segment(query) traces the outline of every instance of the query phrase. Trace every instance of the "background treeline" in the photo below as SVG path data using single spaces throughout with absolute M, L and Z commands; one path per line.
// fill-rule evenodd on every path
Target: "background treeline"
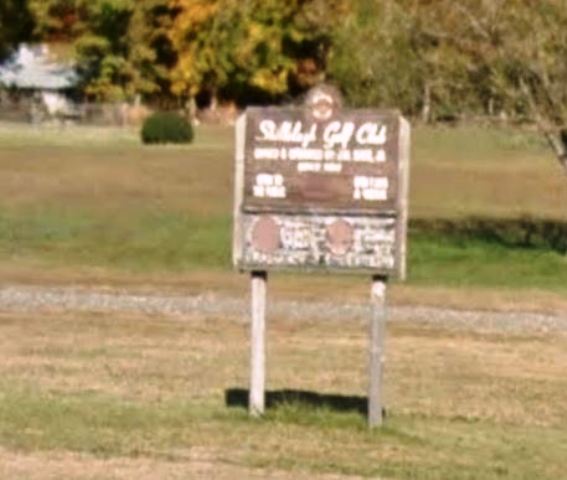
M 71 45 L 83 75 L 85 95 L 97 100 L 130 100 L 139 95 L 146 100 L 183 103 L 195 99 L 202 103 L 223 101 L 241 104 L 287 101 L 324 78 L 340 85 L 350 103 L 359 106 L 394 106 L 411 115 L 431 120 L 483 114 L 536 120 L 547 129 L 562 127 L 567 94 L 567 11 L 565 0 L 304 0 L 3 0 L 0 7 L 0 47 L 25 38 Z

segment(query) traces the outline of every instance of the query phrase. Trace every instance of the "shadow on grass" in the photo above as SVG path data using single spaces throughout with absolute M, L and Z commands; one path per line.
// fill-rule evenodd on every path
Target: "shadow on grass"
M 331 394 L 320 394 L 315 392 L 307 391 L 286 389 L 266 392 L 266 409 L 273 409 L 279 406 L 292 404 L 306 406 L 312 408 L 323 408 L 331 411 L 345 413 L 358 413 L 366 417 L 368 411 L 367 402 L 367 398 L 358 396 L 347 396 Z M 248 408 L 249 392 L 247 389 L 235 388 L 225 390 L 225 402 L 227 407 L 239 407 Z

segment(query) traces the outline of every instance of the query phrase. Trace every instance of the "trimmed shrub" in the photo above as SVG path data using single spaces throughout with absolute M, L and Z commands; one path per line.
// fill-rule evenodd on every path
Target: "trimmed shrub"
M 144 144 L 187 143 L 192 142 L 194 135 L 193 128 L 189 121 L 177 114 L 172 112 L 158 112 L 149 116 L 145 121 L 142 127 L 141 133 L 141 137 Z

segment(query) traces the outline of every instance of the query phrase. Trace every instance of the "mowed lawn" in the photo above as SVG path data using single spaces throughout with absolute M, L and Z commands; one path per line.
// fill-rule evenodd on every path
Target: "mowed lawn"
M 327 395 L 341 395 L 327 406 L 291 399 L 270 409 L 263 420 L 250 420 L 237 394 L 248 386 L 248 328 L 245 319 L 230 315 L 175 317 L 47 311 L 32 313 L 0 312 L 0 478 L 20 480 L 73 479 L 216 479 L 253 478 L 306 479 L 369 478 L 430 480 L 557 480 L 567 473 L 567 338 L 564 333 L 537 331 L 474 330 L 473 326 L 425 325 L 410 318 L 388 325 L 386 387 L 387 422 L 385 428 L 370 432 L 358 407 L 364 406 L 367 380 L 367 326 L 347 318 L 323 322 L 282 316 L 270 319 L 268 332 L 269 398 L 280 398 L 283 390 L 308 392 L 300 398 L 325 400 Z M 160 289 L 165 285 L 190 291 L 223 290 L 245 293 L 246 279 L 230 273 L 230 245 L 232 178 L 232 131 L 228 128 L 200 127 L 195 144 L 187 147 L 142 147 L 134 131 L 81 128 L 36 130 L 0 125 L 0 273 L 3 283 L 123 283 L 140 288 Z M 457 129 L 416 129 L 412 170 L 412 217 L 421 219 L 514 218 L 527 215 L 563 222 L 567 195 L 567 181 L 538 137 L 512 131 L 469 127 Z M 409 287 L 394 287 L 394 301 L 528 309 L 562 308 L 567 279 L 565 255 L 547 249 L 513 247 L 479 237 L 463 238 L 411 232 Z M 367 298 L 368 284 L 360 278 L 298 277 L 280 275 L 272 290 L 295 297 L 331 297 L 337 301 Z M 492 288 L 510 290 L 512 294 L 494 299 Z
M 142 147 L 135 130 L 75 127 L 58 129 L 0 124 L 0 272 L 5 280 L 32 282 L 96 278 L 103 282 L 118 277 L 132 281 L 143 278 L 194 278 L 201 272 L 217 272 L 229 284 L 233 155 L 233 130 L 229 127 L 199 127 L 193 146 Z M 418 128 L 414 129 L 411 187 L 411 215 L 413 219 L 451 219 L 458 222 L 472 216 L 499 220 L 528 217 L 567 222 L 567 179 L 538 135 L 511 129 L 471 127 L 449 128 Z M 529 288 L 563 293 L 567 284 L 567 263 L 565 254 L 545 248 L 519 248 L 476 236 L 457 238 L 410 231 L 409 285 L 450 287 Z
M 366 387 L 366 326 L 358 322 L 330 320 L 325 322 L 276 318 L 270 322 L 268 389 L 272 392 L 290 390 L 343 396 L 330 407 L 290 400 L 268 410 L 265 420 L 250 420 L 240 402 L 226 402 L 227 393 L 247 387 L 248 367 L 247 326 L 238 317 L 201 317 L 167 318 L 124 314 L 103 315 L 50 312 L 35 315 L 0 313 L 0 477 L 14 480 L 57 479 L 172 479 L 245 478 L 312 479 L 324 474 L 356 476 L 387 479 L 484 480 L 554 480 L 565 478 L 567 467 L 567 376 L 567 336 L 555 333 L 484 331 L 427 326 L 409 320 L 390 325 L 386 377 L 387 425 L 381 430 L 369 432 L 357 405 L 363 404 Z

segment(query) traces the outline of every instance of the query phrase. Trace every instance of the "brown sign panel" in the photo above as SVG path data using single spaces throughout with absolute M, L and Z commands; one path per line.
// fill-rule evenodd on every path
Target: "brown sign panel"
M 376 213 L 377 212 L 395 212 L 398 186 L 397 163 L 399 144 L 399 116 L 367 112 L 343 112 L 323 122 L 318 122 L 311 118 L 308 109 L 248 109 L 246 119 L 245 180 L 244 209 L 248 211 L 278 211 L 301 212 L 317 210 Z
M 366 110 L 342 110 L 340 98 L 330 87 L 320 87 L 310 91 L 305 107 L 285 108 L 249 108 L 237 124 L 237 161 L 236 170 L 234 260 L 240 269 L 298 268 L 344 270 L 360 270 L 403 276 L 405 267 L 405 248 L 409 144 L 409 125 L 397 112 Z

